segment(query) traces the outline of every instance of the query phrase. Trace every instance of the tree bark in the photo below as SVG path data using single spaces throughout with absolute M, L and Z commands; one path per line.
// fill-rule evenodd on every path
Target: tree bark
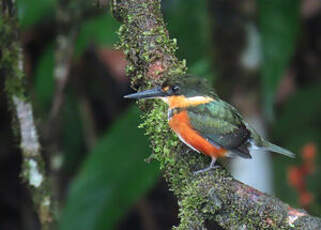
M 18 13 L 13 0 L 0 0 L 0 12 L 1 16 L 0 20 L 0 73 L 5 79 L 5 85 L 7 97 L 12 110 L 13 118 L 12 128 L 14 132 L 20 140 L 20 147 L 23 159 L 21 175 L 24 182 L 28 187 L 36 210 L 38 214 L 42 229 L 50 229 L 54 223 L 53 208 L 53 200 L 50 191 L 49 182 L 45 170 L 45 162 L 41 154 L 41 146 L 39 140 L 32 109 L 32 105 L 27 96 L 26 97 L 25 77 L 23 69 L 24 64 L 23 51 L 20 43 L 18 22 L 16 13 Z
M 321 229 L 321 222 L 319 218 L 311 216 L 303 210 L 295 209 L 272 196 L 260 192 L 232 178 L 226 170 L 222 168 L 195 176 L 192 172 L 208 165 L 209 159 L 190 150 L 181 144 L 168 128 L 166 110 L 165 106 L 161 103 L 155 102 L 139 102 L 140 107 L 145 111 L 144 120 L 142 124 L 150 138 L 154 153 L 150 158 L 158 160 L 170 187 L 179 200 L 179 212 L 180 224 L 174 229 L 206 229 L 207 222 L 216 221 L 221 227 L 228 229 Z M 161 12 L 161 2 L 157 0 L 115 0 L 110 3 L 114 17 L 123 23 L 119 30 L 120 42 L 119 46 L 126 54 L 128 62 L 127 73 L 132 79 L 133 87 L 144 88 L 159 84 L 169 78 L 183 76 L 186 70 L 185 61 L 180 61 L 174 56 L 177 48 L 176 39 L 170 39 Z

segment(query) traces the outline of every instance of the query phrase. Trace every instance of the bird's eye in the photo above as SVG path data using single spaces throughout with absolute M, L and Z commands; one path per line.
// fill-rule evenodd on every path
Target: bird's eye
M 166 86 L 161 89 L 165 92 L 167 92 L 169 90 L 169 86 Z
M 176 85 L 177 86 L 173 86 L 172 89 L 173 92 L 176 93 L 180 90 L 180 87 Z

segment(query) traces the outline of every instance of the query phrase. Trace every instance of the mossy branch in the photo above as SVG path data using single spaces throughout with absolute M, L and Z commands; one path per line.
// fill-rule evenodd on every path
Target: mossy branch
M 13 115 L 13 124 L 12 122 L 13 131 L 20 140 L 20 147 L 23 161 L 22 166 L 21 176 L 23 180 L 28 187 L 34 203 L 34 206 L 38 214 L 42 229 L 50 229 L 53 223 L 53 201 L 50 192 L 48 179 L 45 170 L 45 163 L 41 154 L 41 146 L 39 142 L 32 109 L 32 105 L 26 94 L 24 81 L 26 80 L 23 69 L 23 51 L 20 43 L 18 23 L 14 1 L 10 0 L 0 0 L 0 46 L 1 50 L 0 57 L 0 73 L 5 79 L 5 84 L 6 92 Z
M 145 112 L 144 119 L 142 126 L 150 137 L 154 153 L 150 158 L 158 160 L 170 187 L 179 200 L 179 209 L 180 225 L 174 229 L 207 229 L 207 223 L 214 221 L 226 229 L 321 229 L 321 219 L 310 216 L 304 211 L 292 208 L 275 197 L 267 195 L 237 181 L 224 168 L 194 176 L 192 172 L 208 165 L 209 159 L 190 150 L 181 144 L 169 129 L 167 123 L 166 107 L 158 102 L 144 102 L 138 103 Z M 144 88 L 159 84 L 169 78 L 182 76 L 186 72 L 185 61 L 180 61 L 174 56 L 177 48 L 176 39 L 170 39 L 160 9 L 161 5 L 159 0 L 112 0 L 111 7 L 114 17 L 123 23 L 119 30 L 120 42 L 119 46 L 126 54 L 128 62 L 127 73 L 132 79 L 132 83 L 134 87 Z

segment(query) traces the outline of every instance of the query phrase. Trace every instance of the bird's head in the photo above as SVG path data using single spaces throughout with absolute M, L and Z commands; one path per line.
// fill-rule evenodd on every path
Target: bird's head
M 148 99 L 157 98 L 161 99 L 168 104 L 170 108 L 179 107 L 184 107 L 193 106 L 201 104 L 207 103 L 215 99 L 215 93 L 211 89 L 206 81 L 202 79 L 187 75 L 183 77 L 178 79 L 165 81 L 162 85 L 151 89 L 131 94 L 124 96 L 125 98 L 136 99 Z

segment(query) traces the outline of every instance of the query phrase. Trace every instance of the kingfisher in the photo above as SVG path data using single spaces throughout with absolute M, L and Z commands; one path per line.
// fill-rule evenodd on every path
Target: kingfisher
M 160 99 L 168 104 L 168 123 L 171 129 L 173 130 L 180 140 L 193 150 L 211 157 L 211 162 L 209 166 L 194 173 L 198 174 L 218 167 L 215 163 L 218 158 L 227 157 L 234 157 L 251 158 L 251 150 L 260 149 L 278 153 L 293 158 L 295 155 L 290 151 L 271 143 L 257 133 L 253 127 L 244 120 L 243 116 L 238 112 L 236 108 L 219 98 L 212 88 L 209 85 L 206 80 L 188 75 L 183 76 L 185 77 L 167 80 L 160 86 L 147 90 L 123 96 L 126 98 L 137 99 Z

